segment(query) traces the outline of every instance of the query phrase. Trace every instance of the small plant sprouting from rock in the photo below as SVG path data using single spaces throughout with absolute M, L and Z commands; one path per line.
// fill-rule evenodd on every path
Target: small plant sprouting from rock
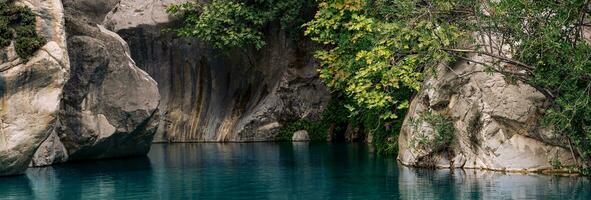
M 35 29 L 35 15 L 31 9 L 25 6 L 20 6 L 16 5 L 11 1 L 6 1 L 4 2 L 0 2 L 0 48 L 4 48 L 10 45 L 12 41 L 15 41 L 15 46 L 16 52 L 21 58 L 26 59 L 33 55 L 36 51 L 46 43 L 46 39 L 38 35 Z
M 411 118 L 410 123 L 413 133 L 414 133 L 412 138 L 409 142 L 409 146 L 419 149 L 426 150 L 437 151 L 448 146 L 451 142 L 454 136 L 455 130 L 452 122 L 449 117 L 441 114 L 435 114 L 431 112 L 425 112 L 417 118 Z M 431 134 L 427 133 L 423 130 L 420 129 L 423 123 L 427 123 L 432 130 Z
M 551 166 L 555 169 L 559 169 L 563 168 L 561 161 L 557 158 L 554 158 L 549 161 Z

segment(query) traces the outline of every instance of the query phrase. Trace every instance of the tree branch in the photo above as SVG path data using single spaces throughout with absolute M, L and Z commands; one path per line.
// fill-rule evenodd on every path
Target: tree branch
M 469 49 L 442 49 L 445 51 L 455 52 L 464 53 L 474 53 L 481 54 L 498 59 L 504 62 L 515 65 L 520 66 L 525 69 L 529 72 L 533 71 L 535 68 L 530 66 L 526 64 L 510 58 L 504 56 L 493 54 L 488 52 L 475 50 Z

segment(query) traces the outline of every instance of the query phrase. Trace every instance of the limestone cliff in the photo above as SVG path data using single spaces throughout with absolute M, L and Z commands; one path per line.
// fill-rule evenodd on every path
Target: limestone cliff
M 85 1 L 64 0 L 60 1 L 30 3 L 43 22 L 38 29 L 50 42 L 27 64 L 16 58 L 13 47 L 3 49 L 2 80 L 2 125 L 3 138 L 0 142 L 4 148 L 0 157 L 3 174 L 22 173 L 27 165 L 42 166 L 79 159 L 93 159 L 146 154 L 158 127 L 157 141 L 186 142 L 191 141 L 252 141 L 273 140 L 277 130 L 283 122 L 303 118 L 317 118 L 329 98 L 328 93 L 317 78 L 316 65 L 311 55 L 313 44 L 306 41 L 295 43 L 277 28 L 269 27 L 268 47 L 259 51 L 246 49 L 222 53 L 194 39 L 180 38 L 161 32 L 161 28 L 169 25 L 172 21 L 164 11 L 166 5 L 181 1 L 141 1 L 123 0 Z M 38 73 L 25 73 L 37 67 L 49 67 Z M 160 85 L 138 66 L 145 69 L 158 81 Z M 40 104 L 30 106 L 30 102 Z
M 552 170 L 558 165 L 567 166 L 575 163 L 564 141 L 549 130 L 542 127 L 539 122 L 547 103 L 545 96 L 532 87 L 520 82 L 515 83 L 498 73 L 488 74 L 483 66 L 472 62 L 462 61 L 449 66 L 440 66 L 436 74 L 425 81 L 422 89 L 414 98 L 411 104 L 399 137 L 399 161 L 406 165 L 427 167 L 487 169 L 505 171 L 539 171 Z M 424 115 L 441 116 L 439 125 L 424 119 Z M 471 60 L 482 60 L 482 56 L 470 55 Z M 450 124 L 451 128 L 445 132 L 444 123 Z
M 131 58 L 128 44 L 115 33 L 108 30 L 100 25 L 104 17 L 119 1 L 88 1 L 56 0 L 44 1 L 29 0 L 16 2 L 30 7 L 37 16 L 37 32 L 47 40 L 47 44 L 26 61 L 15 54 L 14 44 L 1 50 L 0 77 L 0 167 L 0 175 L 22 174 L 29 165 L 41 166 L 78 159 L 90 159 L 142 155 L 148 153 L 156 128 L 159 114 L 157 110 L 160 98 L 156 82 L 146 73 L 137 67 Z
M 60 122 L 59 127 L 54 133 L 42 146 L 37 153 L 32 163 L 33 166 L 41 166 L 69 160 L 117 157 L 146 154 L 149 150 L 157 124 L 159 95 L 155 81 L 146 73 L 137 67 L 131 58 L 127 43 L 119 36 L 98 24 L 110 9 L 103 6 L 113 5 L 106 1 L 102 3 L 64 0 L 66 25 L 68 36 L 67 40 L 70 59 L 71 74 L 64 88 L 64 95 L 61 102 Z M 91 9 L 96 12 L 86 12 Z
M 23 0 L 15 2 L 30 7 L 37 16 L 36 28 L 39 35 L 45 38 L 48 42 L 29 59 L 25 60 L 17 56 L 14 47 L 14 42 L 8 47 L 0 50 L 0 176 L 19 174 L 23 173 L 28 166 L 34 153 L 42 142 L 55 130 L 64 86 L 68 78 L 69 68 L 69 61 L 66 46 L 63 9 L 61 1 L 57 0 Z
M 455 63 L 439 66 L 436 74 L 426 79 L 422 89 L 413 99 L 400 134 L 398 160 L 406 165 L 428 167 L 485 169 L 501 171 L 534 172 L 569 172 L 567 168 L 577 166 L 575 149 L 571 149 L 567 138 L 554 132 L 551 127 L 541 125 L 541 120 L 550 103 L 547 97 L 530 85 L 498 73 L 493 73 L 480 63 L 498 62 L 494 57 L 470 53 L 467 58 Z M 495 37 L 481 37 L 476 33 L 477 42 L 486 52 L 506 57 L 511 57 L 508 45 L 495 47 Z M 437 131 L 433 123 L 420 120 L 424 115 L 442 115 L 453 128 L 445 140 L 435 141 L 441 138 L 441 131 Z M 584 28 L 582 33 L 587 42 L 591 42 L 591 28 Z M 504 66 L 509 72 L 524 73 L 510 64 Z
M 329 98 L 328 93 L 317 77 L 316 64 L 312 56 L 313 43 L 303 41 L 295 43 L 282 31 L 272 26 L 267 31 L 267 46 L 259 51 L 248 49 L 225 52 L 215 50 L 195 39 L 179 38 L 167 33 L 163 33 L 161 29 L 175 22 L 164 11 L 167 5 L 184 1 L 178 0 L 157 1 L 153 0 L 122 0 L 104 22 L 106 27 L 118 33 L 129 43 L 132 57 L 140 67 L 149 73 L 157 81 L 162 98 L 160 109 L 162 116 L 155 141 L 160 142 L 231 141 L 272 141 L 278 129 L 285 121 L 308 117 L 315 119 L 322 110 Z
M 295 42 L 276 26 L 270 25 L 265 32 L 267 47 L 260 49 L 217 50 L 195 39 L 178 37 L 160 30 L 174 25 L 175 21 L 164 12 L 166 6 L 187 0 L 23 0 L 17 1 L 33 9 L 37 16 L 37 31 L 49 41 L 28 61 L 17 57 L 13 45 L 0 50 L 0 175 L 22 174 L 28 165 L 41 166 L 78 159 L 93 159 L 147 154 L 151 142 L 248 141 L 269 141 L 274 139 L 278 130 L 285 122 L 303 118 L 317 118 L 331 96 L 318 79 L 317 68 L 312 53 L 316 46 L 305 39 Z M 448 66 L 441 65 L 435 74 L 425 80 L 423 88 L 413 99 L 399 137 L 399 161 L 406 165 L 454 168 L 472 168 L 513 171 L 541 171 L 551 169 L 557 165 L 568 166 L 575 162 L 563 139 L 538 124 L 547 103 L 543 95 L 528 85 L 508 80 L 500 74 L 487 74 L 483 66 L 467 61 L 461 61 Z M 361 137 L 359 133 L 350 128 L 346 136 L 350 140 Z M 469 55 L 472 60 L 483 60 L 479 55 Z

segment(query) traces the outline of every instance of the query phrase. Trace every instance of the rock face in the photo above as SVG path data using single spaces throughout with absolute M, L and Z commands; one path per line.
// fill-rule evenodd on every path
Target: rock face
M 38 151 L 32 163 L 33 167 L 71 160 L 119 157 L 146 154 L 149 150 L 158 121 L 158 113 L 159 95 L 156 82 L 146 73 L 137 67 L 132 59 L 126 42 L 116 34 L 95 23 L 103 20 L 97 18 L 105 15 L 110 10 L 101 6 L 115 4 L 80 1 L 66 1 L 64 3 L 66 11 L 66 24 L 68 35 L 67 41 L 71 67 L 71 74 L 64 88 L 64 93 L 60 115 L 60 124 L 54 135 L 47 140 Z M 87 8 L 97 12 L 87 13 Z M 103 14 L 97 13 L 101 10 L 106 10 Z M 99 7 L 95 9 L 89 7 L 94 5 Z
M 69 62 L 66 47 L 66 41 L 64 25 L 63 7 L 60 0 L 25 0 L 16 2 L 29 7 L 37 14 L 37 29 L 40 35 L 46 38 L 48 42 L 27 61 L 17 57 L 13 45 L 0 51 L 0 176 L 22 174 L 28 166 L 35 152 L 39 146 L 55 129 L 64 85 L 67 79 L 69 70 Z
M 425 82 L 423 88 L 412 101 L 399 138 L 399 153 L 398 158 L 404 165 L 452 168 L 472 168 L 508 171 L 540 171 L 552 169 L 558 165 L 565 166 L 572 165 L 574 161 L 571 156 L 570 152 L 557 136 L 553 135 L 549 130 L 542 128 L 538 122 L 546 105 L 546 98 L 539 92 L 527 85 L 519 82 L 512 84 L 500 74 L 487 75 L 483 67 L 470 62 L 463 61 L 454 65 L 453 70 L 441 65 L 436 76 L 428 78 Z M 420 119 L 427 115 L 432 116 L 440 116 L 443 122 L 439 123 L 440 127 Z M 451 131 L 443 131 L 446 123 L 453 127 Z M 471 60 L 483 60 L 478 55 L 472 55 Z
M 167 4 L 184 2 L 179 0 L 156 1 L 152 0 L 140 1 L 122 0 L 104 21 L 105 26 L 121 35 L 130 45 L 132 58 L 157 81 L 162 98 L 160 106 L 162 116 L 155 140 L 157 142 L 235 141 L 264 141 L 273 140 L 279 127 L 286 121 L 302 118 L 316 118 L 329 99 L 328 93 L 317 77 L 316 64 L 311 54 L 312 45 L 306 42 L 294 43 L 279 28 L 271 27 L 267 31 L 267 47 L 259 51 L 250 50 L 222 53 L 194 39 L 179 38 L 167 33 L 162 33 L 161 29 L 169 25 L 172 21 L 164 11 Z

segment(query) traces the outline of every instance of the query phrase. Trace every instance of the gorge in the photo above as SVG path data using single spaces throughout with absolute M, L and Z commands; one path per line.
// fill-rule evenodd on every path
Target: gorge
M 162 165 L 185 165 L 207 171 L 200 163 L 231 168 L 240 168 L 235 162 L 252 164 L 250 170 L 258 170 L 259 162 L 272 165 L 275 171 L 271 177 L 293 171 L 281 171 L 294 166 L 284 163 L 283 156 L 290 162 L 335 167 L 342 156 L 371 164 L 347 164 L 361 171 L 359 175 L 393 177 L 400 180 L 398 198 L 422 197 L 403 185 L 418 179 L 426 181 L 415 169 L 392 165 L 399 164 L 412 167 L 443 168 L 453 180 L 472 180 L 471 175 L 479 173 L 488 181 L 502 180 L 504 175 L 493 172 L 463 171 L 470 169 L 507 172 L 573 175 L 582 173 L 577 167 L 584 165 L 586 152 L 573 146 L 571 138 L 542 123 L 553 103 L 544 91 L 522 79 L 513 79 L 503 71 L 492 71 L 481 62 L 496 63 L 495 57 L 476 52 L 461 52 L 462 59 L 446 62 L 444 58 L 422 79 L 416 90 L 405 90 L 400 96 L 409 96 L 406 107 L 394 104 L 389 115 L 403 114 L 381 124 L 383 116 L 364 120 L 363 115 L 370 112 L 353 106 L 365 93 L 346 93 L 350 90 L 370 91 L 378 87 L 338 90 L 339 76 L 345 77 L 346 72 L 336 72 L 335 78 L 326 78 L 327 70 L 338 68 L 340 55 L 321 54 L 318 49 L 339 47 L 326 52 L 333 53 L 343 46 L 339 43 L 324 43 L 318 39 L 326 35 L 310 33 L 295 39 L 281 23 L 273 20 L 261 28 L 265 45 L 260 48 L 251 46 L 222 49 L 197 37 L 184 37 L 169 29 L 183 26 L 183 17 L 166 12 L 170 6 L 195 1 L 185 0 L 8 0 L 0 3 L 28 7 L 35 15 L 35 32 L 47 41 L 29 58 L 20 56 L 16 40 L 0 50 L 0 176 L 24 175 L 35 178 L 47 168 L 61 174 L 58 164 L 75 161 L 74 165 L 84 165 L 84 170 L 93 173 L 92 162 L 103 163 L 102 167 L 124 163 L 128 157 L 149 155 L 151 160 L 134 159 L 144 166 L 129 164 L 154 174 L 149 184 L 160 185 Z M 589 183 L 587 178 L 557 178 L 558 182 L 574 184 L 575 191 L 584 191 L 572 198 L 584 198 L 589 195 Z M 333 142 L 354 141 L 365 143 L 345 148 L 339 144 L 316 144 L 296 141 L 313 139 L 318 132 Z M 503 57 L 505 47 L 489 46 L 493 38 L 471 41 L 479 47 L 498 50 Z M 302 17 L 309 21 L 305 26 L 314 27 L 314 21 L 321 17 L 312 10 L 303 12 Z M 356 196 L 382 198 L 392 195 L 386 189 L 375 185 L 376 196 Z M 327 124 L 327 115 L 348 119 Z M 349 113 L 329 113 L 334 104 Z M 322 176 L 326 173 L 312 167 L 306 173 Z M 409 76 L 395 79 L 403 90 Z M 170 194 L 159 198 L 192 198 L 196 197 Z M 348 178 L 363 182 L 350 171 L 343 169 Z M 390 148 L 394 154 L 379 155 L 380 148 Z M 544 185 L 545 176 L 535 175 L 536 184 Z M 581 34 L 585 40 L 591 41 L 588 26 Z M 380 121 L 377 128 L 367 126 L 364 121 Z M 365 60 L 364 54 L 353 54 L 351 60 Z M 297 130 L 293 143 L 275 143 L 292 137 Z M 252 149 L 256 161 L 244 159 Z M 344 186 L 359 195 L 364 192 L 351 186 Z M 286 184 L 277 189 L 283 191 L 297 186 Z M 215 191 L 202 197 L 221 198 Z M 387 134 L 381 135 L 370 130 L 384 129 Z M 388 171 L 376 174 L 371 173 L 372 168 Z M 336 193 L 323 193 L 323 198 L 334 197 Z M 184 163 L 198 156 L 199 161 Z M 121 160 L 101 160 L 107 158 L 125 158 Z M 306 184 L 303 176 L 297 184 Z M 555 186 L 570 191 L 571 187 Z M 225 179 L 217 181 L 232 185 Z M 460 197 L 466 195 L 449 191 Z M 294 178 L 293 174 L 284 177 Z

